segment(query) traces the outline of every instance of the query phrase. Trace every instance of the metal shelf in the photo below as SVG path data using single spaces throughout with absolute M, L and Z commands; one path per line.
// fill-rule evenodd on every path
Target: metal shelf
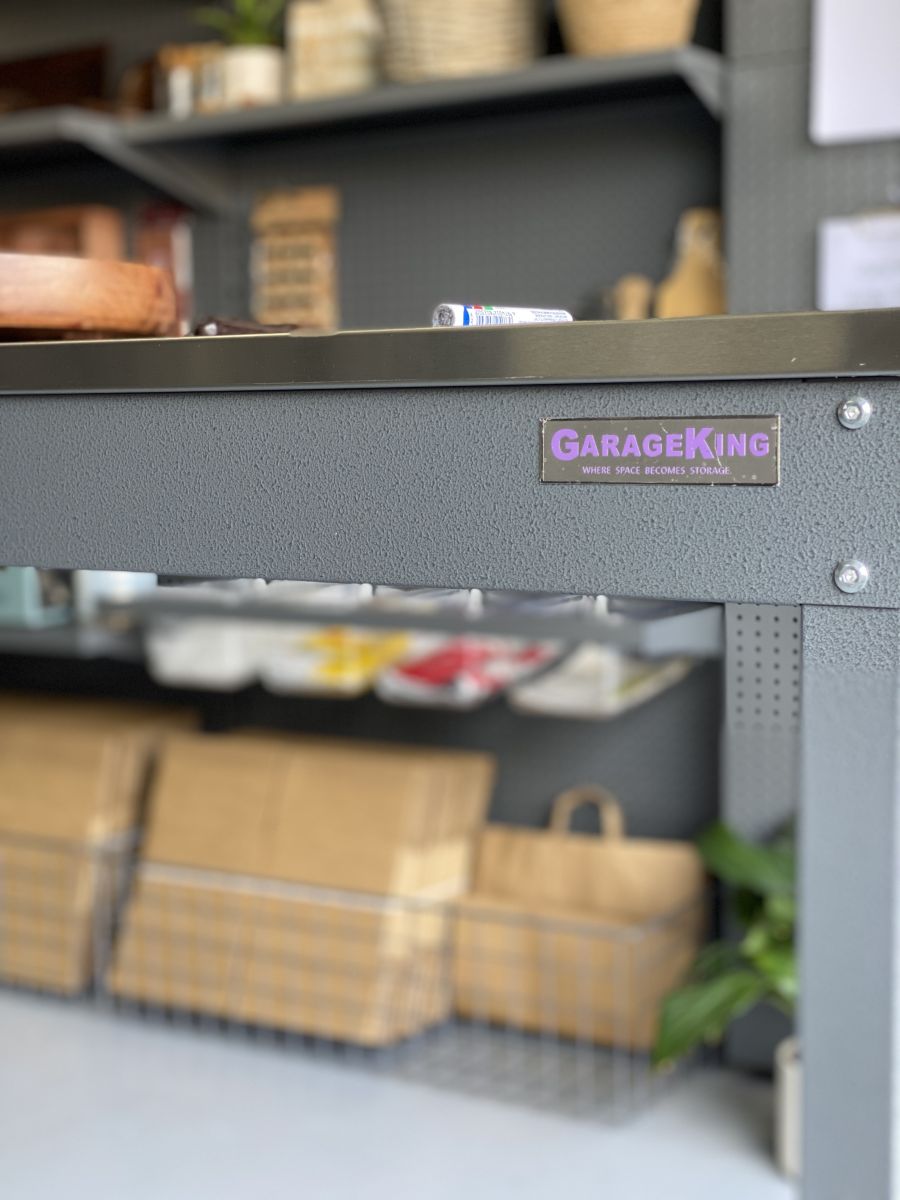
M 722 115 L 724 60 L 714 51 L 690 46 L 660 53 L 596 59 L 559 55 L 550 56 L 521 71 L 407 85 L 387 84 L 370 91 L 335 97 L 176 119 L 161 114 L 137 118 L 122 123 L 122 137 L 133 145 L 255 137 L 348 124 L 401 122 L 429 114 L 452 114 L 474 109 L 498 111 L 497 106 L 570 99 L 579 93 L 596 97 L 623 93 L 637 94 L 686 87 L 693 91 L 714 115 Z
M 626 98 L 688 88 L 714 115 L 721 115 L 725 91 L 723 59 L 718 53 L 692 46 L 662 53 L 603 59 L 581 59 L 564 55 L 550 56 L 519 72 L 409 85 L 387 85 L 358 94 L 177 119 L 161 114 L 126 119 L 72 108 L 37 110 L 0 119 L 0 163 L 57 157 L 64 148 L 92 153 L 193 208 L 222 213 L 230 212 L 235 202 L 227 151 L 237 143 L 322 131 L 342 127 L 383 126 L 476 113 L 534 109 L 578 99 Z
M 140 638 L 132 632 L 117 632 L 99 627 L 67 625 L 40 629 L 0 628 L 0 654 L 91 660 L 102 659 L 130 662 L 142 662 L 143 654 Z
M 591 641 L 614 646 L 642 657 L 662 657 L 674 654 L 689 654 L 700 657 L 719 657 L 723 647 L 722 608 L 689 604 L 653 605 L 603 613 L 587 608 L 562 612 L 520 609 L 473 612 L 450 608 L 418 609 L 410 605 L 375 601 L 349 606 L 292 604 L 277 600 L 211 592 L 184 594 L 180 588 L 155 592 L 127 604 L 106 604 L 103 611 L 120 618 L 129 616 L 138 622 L 166 618 L 214 618 L 238 620 L 350 625 L 377 628 L 398 628 L 447 633 L 464 633 L 557 640 L 571 643 Z

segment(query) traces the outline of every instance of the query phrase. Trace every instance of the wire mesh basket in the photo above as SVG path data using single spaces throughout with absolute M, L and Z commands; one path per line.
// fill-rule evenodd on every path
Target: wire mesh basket
M 638 1110 L 660 1086 L 648 1053 L 660 995 L 684 971 L 684 946 L 703 921 L 700 903 L 639 926 L 617 927 L 596 922 L 505 913 L 462 902 L 423 897 L 388 898 L 147 863 L 138 867 L 126 906 L 100 912 L 106 999 L 113 1007 L 237 1035 L 272 1038 L 353 1065 L 414 1081 L 580 1115 L 618 1120 Z
M 96 844 L 22 834 L 0 834 L 0 983 L 76 997 L 90 991 L 104 967 L 113 915 L 123 898 L 135 839 L 127 834 L 116 835 Z

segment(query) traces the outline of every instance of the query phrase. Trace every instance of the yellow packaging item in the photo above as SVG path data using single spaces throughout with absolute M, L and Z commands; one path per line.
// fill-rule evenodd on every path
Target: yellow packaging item
M 549 831 L 490 826 L 481 837 L 473 894 L 460 901 L 454 948 L 454 976 L 457 1012 L 467 1017 L 610 1045 L 648 1049 L 654 1041 L 660 1003 L 668 991 L 683 980 L 698 951 L 704 931 L 704 868 L 695 848 L 687 843 L 625 838 L 621 807 L 604 789 L 580 787 L 557 798 Z M 584 802 L 601 807 L 604 837 L 569 833 L 570 814 Z
M 408 634 L 401 632 L 380 632 L 345 626 L 310 626 L 274 636 L 269 653 L 264 656 L 260 665 L 260 678 L 269 690 L 289 694 L 359 696 L 371 689 L 381 671 L 409 653 L 411 643 Z

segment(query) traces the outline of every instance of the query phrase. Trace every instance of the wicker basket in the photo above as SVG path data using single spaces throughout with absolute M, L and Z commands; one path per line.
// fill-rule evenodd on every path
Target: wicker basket
M 430 79 L 497 73 L 523 68 L 538 55 L 540 0 L 381 0 L 386 27 L 385 67 L 388 77 L 399 82 L 415 82 Z
M 600 57 L 643 53 L 671 49 L 688 43 L 692 37 L 700 0 L 557 0 L 561 28 L 567 50 L 576 55 Z

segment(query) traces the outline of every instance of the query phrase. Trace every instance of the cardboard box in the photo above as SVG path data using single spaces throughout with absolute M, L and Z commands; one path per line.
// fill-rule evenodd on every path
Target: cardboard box
M 468 884 L 474 834 L 483 821 L 493 779 L 493 761 L 488 755 L 440 752 L 315 739 L 249 736 L 199 736 L 170 739 L 163 753 L 152 800 L 144 857 L 149 861 L 385 895 L 459 894 Z
M 166 732 L 195 725 L 194 715 L 184 710 L 168 710 L 157 707 L 54 698 L 0 696 L 0 834 L 30 835 L 74 842 L 98 842 L 134 826 L 152 755 Z

